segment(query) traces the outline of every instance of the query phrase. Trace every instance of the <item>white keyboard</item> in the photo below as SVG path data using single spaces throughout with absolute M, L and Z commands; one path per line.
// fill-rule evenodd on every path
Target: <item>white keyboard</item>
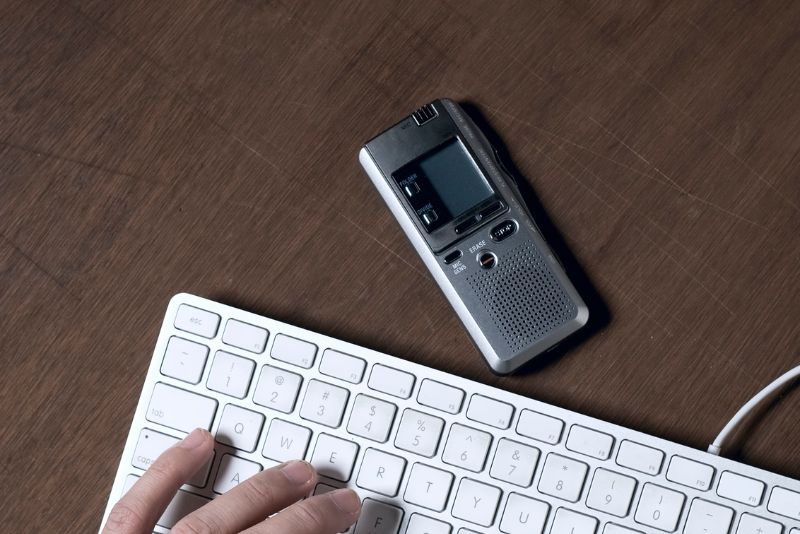
M 520 396 L 188 294 L 178 294 L 169 304 L 104 516 L 149 464 L 164 450 L 195 427 L 208 428 L 217 438 L 215 458 L 183 487 L 159 521 L 158 532 L 166 532 L 180 518 L 263 469 L 295 457 L 308 459 L 321 474 L 316 493 L 350 485 L 364 498 L 361 520 L 349 531 L 355 534 L 601 534 L 680 532 L 695 534 L 800 534 L 800 482 Z

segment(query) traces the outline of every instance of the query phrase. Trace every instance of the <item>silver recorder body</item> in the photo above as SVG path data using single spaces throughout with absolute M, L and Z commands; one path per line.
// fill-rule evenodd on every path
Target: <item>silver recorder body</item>
M 505 375 L 551 348 L 586 324 L 589 310 L 540 232 L 520 195 L 514 180 L 504 169 L 487 139 L 457 103 L 447 99 L 440 99 L 427 104 L 368 142 L 358 154 L 361 164 L 494 372 Z

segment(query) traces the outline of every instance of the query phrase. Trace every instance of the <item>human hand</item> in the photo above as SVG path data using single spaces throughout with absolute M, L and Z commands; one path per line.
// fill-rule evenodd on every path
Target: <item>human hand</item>
M 345 530 L 354 523 L 360 513 L 361 503 L 356 493 L 349 489 L 342 489 L 303 500 L 315 486 L 316 474 L 312 466 L 304 461 L 292 461 L 261 472 L 182 519 L 170 530 L 174 534 L 232 534 L 242 532 L 248 534 L 334 534 Z M 158 520 L 182 484 L 207 462 L 213 453 L 213 437 L 206 430 L 196 429 L 183 440 L 164 452 L 111 510 L 102 534 L 150 534 Z

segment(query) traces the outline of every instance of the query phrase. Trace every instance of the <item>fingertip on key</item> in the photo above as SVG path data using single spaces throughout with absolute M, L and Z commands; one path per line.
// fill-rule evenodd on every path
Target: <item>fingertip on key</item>
M 307 462 L 300 460 L 288 462 L 281 467 L 281 471 L 288 480 L 294 484 L 301 485 L 308 485 L 314 478 L 315 472 L 312 466 Z
M 353 515 L 359 512 L 361 508 L 361 501 L 357 493 L 351 489 L 346 488 L 333 491 L 329 495 L 338 509 L 347 514 Z

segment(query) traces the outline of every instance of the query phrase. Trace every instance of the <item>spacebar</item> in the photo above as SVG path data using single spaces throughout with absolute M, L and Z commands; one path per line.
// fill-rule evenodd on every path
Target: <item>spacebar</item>
M 146 415 L 147 420 L 184 432 L 189 432 L 196 428 L 210 429 L 217 407 L 217 400 L 162 383 L 157 383 L 154 388 Z

